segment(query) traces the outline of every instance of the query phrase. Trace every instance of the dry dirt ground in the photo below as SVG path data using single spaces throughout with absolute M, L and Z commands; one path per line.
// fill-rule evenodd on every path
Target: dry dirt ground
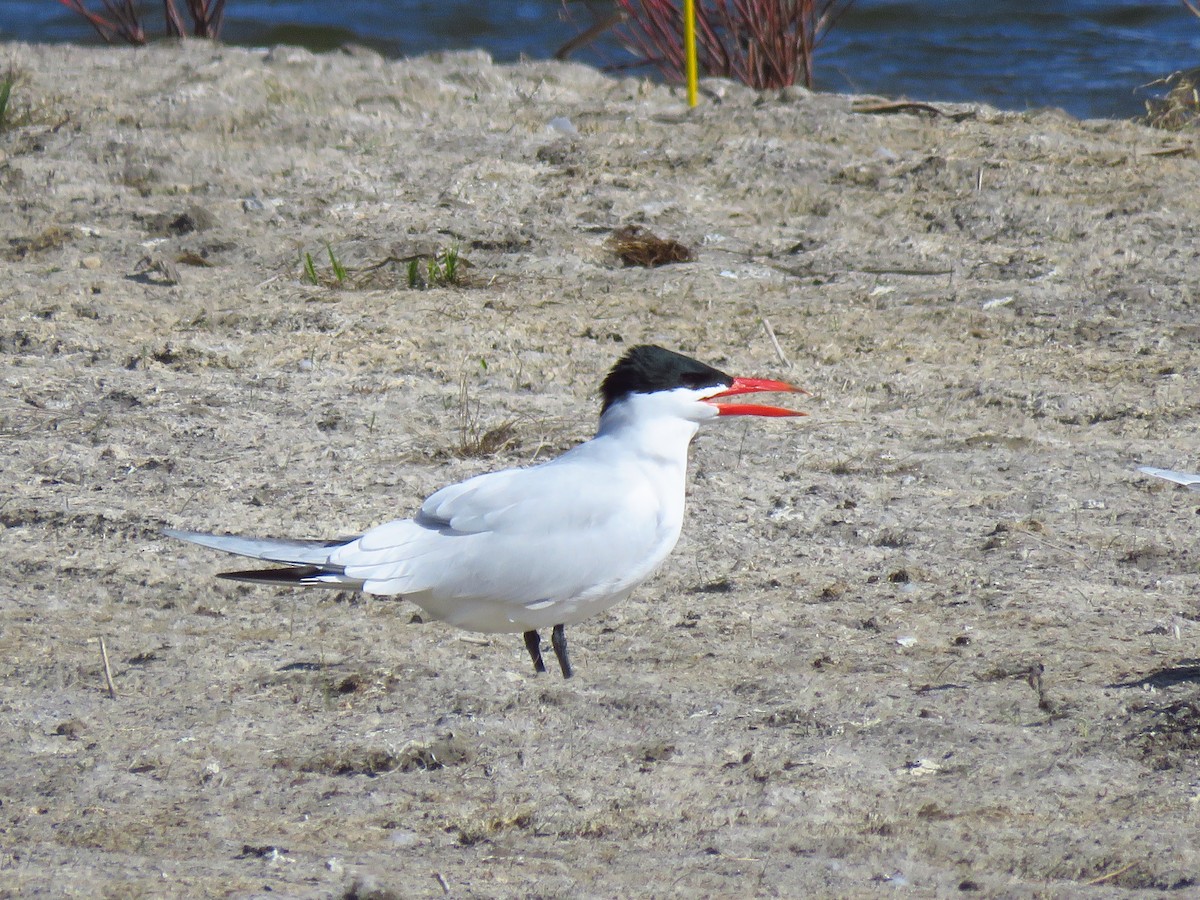
M 0 66 L 17 76 L 0 151 L 0 467 L 0 569 L 0 895 L 211 897 L 1113 896 L 1200 888 L 1200 636 L 1197 495 L 1135 474 L 1139 463 L 1196 469 L 1200 447 L 1199 165 L 1194 140 L 1125 123 L 970 107 L 862 112 L 862 98 L 767 93 L 712 82 L 692 112 L 673 89 L 557 63 L 495 66 L 481 53 L 393 62 L 365 53 L 254 52 L 195 43 L 133 51 L 3 45 Z M 474 636 L 417 619 L 407 603 L 231 584 L 211 578 L 229 559 L 159 537 L 161 526 L 331 538 L 409 513 L 433 488 L 475 473 L 547 458 L 592 432 L 598 380 L 624 348 L 645 340 L 679 349 L 737 373 L 787 378 L 812 390 L 802 421 L 742 420 L 706 431 L 694 445 L 686 531 L 672 559 L 628 602 L 571 630 L 578 677 L 534 676 L 518 635 Z M 651 269 L 621 266 L 605 242 L 631 223 L 692 247 L 695 261 Z M 466 283 L 440 285 L 427 257 L 458 249 Z

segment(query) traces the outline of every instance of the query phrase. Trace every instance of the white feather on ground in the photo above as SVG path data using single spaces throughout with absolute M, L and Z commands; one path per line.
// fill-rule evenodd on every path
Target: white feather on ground
M 1147 466 L 1139 467 L 1138 471 L 1182 485 L 1193 491 L 1200 492 L 1200 474 L 1186 473 Z

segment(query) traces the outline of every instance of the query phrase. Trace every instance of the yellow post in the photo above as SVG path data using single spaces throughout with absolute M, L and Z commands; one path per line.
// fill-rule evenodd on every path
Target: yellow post
M 688 105 L 692 107 L 697 106 L 698 96 L 697 84 L 698 80 L 695 23 L 695 0 L 684 0 L 684 34 L 687 92 Z

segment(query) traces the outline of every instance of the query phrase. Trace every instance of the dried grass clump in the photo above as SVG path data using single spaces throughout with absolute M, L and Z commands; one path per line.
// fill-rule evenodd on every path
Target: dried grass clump
M 1167 130 L 1177 131 L 1195 127 L 1200 120 L 1200 67 L 1176 72 L 1164 78 L 1150 83 L 1146 88 L 1166 88 L 1164 95 L 1146 100 L 1147 114 L 1142 121 L 1149 126 Z M 1191 0 L 1181 0 L 1184 6 L 1200 20 L 1200 4 Z
M 454 827 L 457 832 L 459 845 L 472 846 L 489 840 L 505 831 L 531 829 L 535 821 L 532 807 L 522 805 L 499 813 L 487 812 L 474 817 L 461 819 Z
M 1159 771 L 1190 768 L 1200 752 L 1200 705 L 1184 698 L 1164 706 L 1145 705 L 1141 711 L 1150 720 L 1143 728 L 1130 736 L 1129 740 L 1152 769 Z
M 517 429 L 517 420 L 510 419 L 490 428 L 484 428 L 479 413 L 478 404 L 471 399 L 467 377 L 465 372 L 460 379 L 459 402 L 459 440 L 451 455 L 461 458 L 487 458 L 507 450 L 514 449 L 520 445 L 520 438 Z
M 330 749 L 302 761 L 284 766 L 304 772 L 338 776 L 364 775 L 374 777 L 391 772 L 431 771 L 469 762 L 474 756 L 472 749 L 462 740 L 452 733 L 432 741 L 410 741 L 399 749 L 359 747 Z
M 1148 88 L 1165 88 L 1166 92 L 1161 96 L 1145 100 L 1147 113 L 1143 120 L 1149 126 L 1166 130 L 1177 131 L 1196 127 L 1200 122 L 1200 67 L 1178 72 L 1148 84 Z
M 607 245 L 621 260 L 627 266 L 656 267 L 672 263 L 691 261 L 694 257 L 690 248 L 673 239 L 664 239 L 636 225 L 629 225 L 621 228 L 614 232 L 607 241 Z
M 9 260 L 15 261 L 24 259 L 29 256 L 60 249 L 74 240 L 74 233 L 57 225 L 51 225 L 35 235 L 12 237 L 8 239 L 8 245 L 7 249 L 0 251 L 0 256 Z

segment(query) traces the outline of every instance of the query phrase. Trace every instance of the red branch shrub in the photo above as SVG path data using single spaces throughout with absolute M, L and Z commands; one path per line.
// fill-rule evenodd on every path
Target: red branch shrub
M 133 44 L 146 44 L 147 38 L 133 0 L 101 0 L 103 13 L 89 10 L 83 0 L 59 0 L 63 5 L 84 17 L 107 43 L 118 40 Z M 191 29 L 187 28 L 173 0 L 164 0 L 164 11 L 167 35 L 171 37 L 182 37 L 189 33 L 196 37 L 216 39 L 219 35 L 223 21 L 225 0 L 186 0 L 187 9 L 193 24 Z
M 696 0 L 696 35 L 699 72 L 738 80 L 757 89 L 771 89 L 799 83 L 811 88 L 813 84 L 813 52 L 840 17 L 852 4 L 854 0 Z M 645 63 L 657 66 L 669 80 L 683 80 L 685 63 L 682 0 L 616 0 L 626 19 L 614 30 L 619 40 Z

